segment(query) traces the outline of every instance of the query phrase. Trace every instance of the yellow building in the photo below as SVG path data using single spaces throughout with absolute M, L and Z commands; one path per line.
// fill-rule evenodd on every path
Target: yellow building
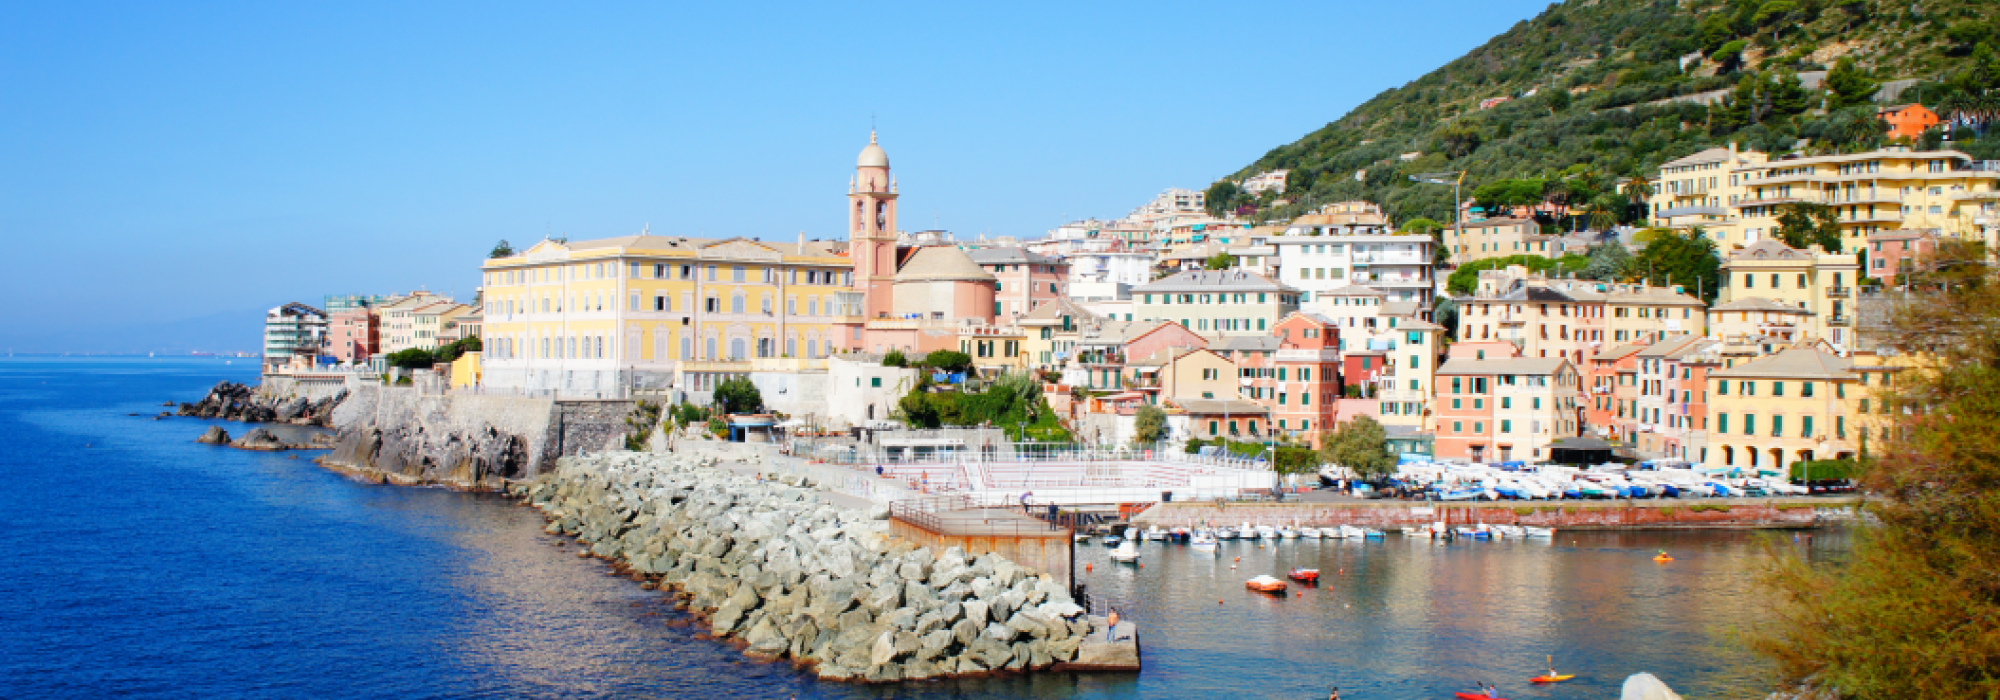
M 1461 265 L 1485 259 L 1518 255 L 1532 255 L 1544 257 L 1559 257 L 1561 253 L 1550 246 L 1555 237 L 1541 234 L 1539 224 L 1533 219 L 1511 218 L 1491 218 L 1483 220 L 1467 222 L 1441 231 L 1446 251 L 1454 265 Z
M 1076 356 L 1082 329 L 1087 325 L 1094 325 L 1103 320 L 1099 316 L 1076 305 L 1066 296 L 1044 302 L 1029 313 L 1015 320 L 1025 334 L 1022 344 L 1022 354 L 1029 365 L 1037 368 L 1050 369 L 1058 368 Z
M 490 389 L 608 395 L 632 390 L 666 388 L 683 363 L 701 362 L 702 372 L 683 377 L 682 388 L 701 392 L 728 375 L 749 371 L 754 358 L 819 360 L 836 348 L 835 323 L 855 323 L 859 313 L 845 242 L 772 243 L 742 238 L 717 240 L 645 234 L 578 242 L 546 240 L 517 255 L 487 260 L 483 266 L 484 381 Z
M 1650 202 L 1654 225 L 1679 228 L 1702 225 L 1724 251 L 1773 238 L 1786 204 L 1805 202 L 1834 206 L 1844 233 L 1843 251 L 1860 253 L 1870 232 L 1900 229 L 1936 229 L 1946 234 L 2000 243 L 2000 165 L 1974 161 L 1964 153 L 1949 150 L 1917 151 L 1898 146 L 1857 154 L 1772 159 L 1761 153 L 1715 148 L 1663 165 Z
M 1708 445 L 1700 460 L 1711 470 L 1739 470 L 1743 473 L 1783 474 L 1793 462 L 1854 457 L 1859 452 L 1861 426 L 1856 423 L 1858 408 L 1867 402 L 1867 391 L 1851 360 L 1814 347 L 1797 347 L 1709 373 L 1709 420 Z
M 1767 334 L 1799 342 L 1824 339 L 1838 350 L 1851 349 L 1854 339 L 1852 326 L 1856 300 L 1854 286 L 1860 279 L 1860 266 L 1855 255 L 1830 254 L 1817 250 L 1796 250 L 1774 240 L 1764 240 L 1725 254 L 1720 276 L 1722 289 L 1718 297 L 1718 310 L 1741 315 L 1769 305 L 1745 306 L 1743 302 L 1759 298 L 1809 312 L 1791 319 L 1796 325 L 1787 333 L 1773 332 Z

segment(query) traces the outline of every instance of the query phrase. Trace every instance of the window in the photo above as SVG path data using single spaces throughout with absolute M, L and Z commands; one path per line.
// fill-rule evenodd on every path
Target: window
M 1802 382 L 1802 383 L 1800 396 L 1804 398 L 1814 398 L 1814 382 Z
M 1511 420 L 1502 420 L 1500 423 L 1500 433 L 1511 433 Z
M 1801 437 L 1806 438 L 1813 438 L 1814 416 L 1807 415 L 1802 417 L 1801 432 Z
M 1755 425 L 1756 414 L 1745 414 L 1743 418 L 1744 426 L 1743 434 L 1753 436 L 1756 434 Z
M 882 377 L 872 377 L 870 380 L 870 386 L 873 388 L 878 388 L 882 387 Z
M 1455 421 L 1453 424 L 1453 433 L 1463 433 L 1464 429 L 1463 422 Z
M 1785 395 L 1784 386 L 1784 382 L 1780 381 L 1772 381 L 1772 395 L 1775 397 L 1782 397 Z
M 1771 417 L 1772 429 L 1772 437 L 1783 437 L 1783 415 L 1775 415 Z
M 1721 413 L 1717 415 L 1717 427 L 1718 433 L 1724 434 L 1728 434 L 1729 418 L 1729 413 Z

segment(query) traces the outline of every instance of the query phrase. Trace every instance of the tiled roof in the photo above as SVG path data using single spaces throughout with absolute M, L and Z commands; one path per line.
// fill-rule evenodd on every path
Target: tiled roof
M 918 249 L 901 267 L 894 278 L 896 282 L 938 280 L 961 281 L 994 281 L 995 277 L 975 263 L 965 252 L 954 246 L 929 246 Z
M 1772 355 L 1730 368 L 1712 371 L 1709 376 L 1719 378 L 1741 378 L 1762 377 L 1797 378 L 1847 379 L 1853 376 L 1849 371 L 1853 365 L 1850 359 L 1812 349 L 1789 348 Z
M 1546 375 L 1553 374 L 1568 362 L 1559 358 L 1510 358 L 1506 359 L 1480 360 L 1458 359 L 1449 360 L 1435 372 L 1439 375 L 1482 375 L 1487 374 Z

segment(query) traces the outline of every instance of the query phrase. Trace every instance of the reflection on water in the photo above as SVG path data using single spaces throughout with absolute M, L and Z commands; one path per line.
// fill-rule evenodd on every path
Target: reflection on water
M 1143 568 L 1111 564 L 1097 545 L 1078 551 L 1092 594 L 1142 624 L 1146 671 L 1135 675 L 1050 674 L 879 687 L 824 684 L 786 664 L 753 663 L 729 645 L 703 639 L 688 617 L 542 530 L 538 514 L 497 497 L 353 483 L 286 453 L 258 453 L 194 444 L 206 421 L 149 419 L 161 399 L 199 396 L 218 379 L 251 380 L 249 371 L 190 361 L 0 361 L 0 470 L 11 482 L 0 498 L 10 526 L 0 529 L 0 625 L 10 636 L 0 660 L 0 697 L 105 694 L 229 696 L 562 697 L 1322 697 L 1336 683 L 1348 698 L 1436 698 L 1485 679 L 1516 697 L 1604 698 L 1629 672 L 1654 671 L 1691 697 L 1741 697 L 1761 689 L 1759 662 L 1719 641 L 1717 630 L 1755 622 L 1759 602 L 1748 586 L 1756 549 L 1750 535 L 1730 533 L 1566 533 L 1555 543 L 1432 544 L 1427 541 L 1224 543 L 1222 557 L 1198 557 L 1181 546 L 1147 545 Z M 1248 593 L 1241 581 L 1301 564 L 1324 569 L 1323 585 L 1283 599 Z M 1579 680 L 1548 690 L 1526 686 L 1548 653 Z M 1817 547 L 1838 551 L 1845 542 L 1820 532 Z M 1679 557 L 1664 567 L 1649 560 L 1662 547 Z

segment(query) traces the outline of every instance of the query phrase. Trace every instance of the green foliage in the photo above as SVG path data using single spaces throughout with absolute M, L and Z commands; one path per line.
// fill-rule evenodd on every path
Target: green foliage
M 1582 271 L 1588 265 L 1588 259 L 1579 255 L 1569 255 L 1559 258 L 1525 255 L 1506 256 L 1481 260 L 1461 266 L 1450 275 L 1447 282 L 1447 291 L 1459 295 L 1470 295 L 1477 289 L 1477 276 L 1479 271 L 1499 269 L 1514 265 L 1526 266 L 1530 271 L 1556 276 Z
M 626 422 L 632 431 L 626 435 L 625 444 L 626 449 L 632 451 L 641 451 L 645 450 L 654 430 L 660 425 L 663 412 L 663 406 L 641 399 L 636 404 L 632 413 L 627 418 Z
M 1042 395 L 1040 383 L 1029 374 L 1011 373 L 994 380 L 985 391 L 974 393 L 945 389 L 923 382 L 897 402 L 899 414 L 914 428 L 937 428 L 947 426 L 989 426 L 1005 429 L 1010 439 L 1019 440 L 1029 437 L 1045 442 L 1066 442 L 1072 440 L 1071 434 L 1061 424 Z
M 510 243 L 506 239 L 501 239 L 492 249 L 489 254 L 489 259 L 514 256 L 515 252 Z
M 907 358 L 900 349 L 891 349 L 882 357 L 881 364 L 886 367 L 892 367 L 905 368 L 909 367 L 909 362 Z
M 1853 479 L 1860 473 L 1854 460 L 1816 460 L 1808 462 L 1794 462 L 1790 468 L 1790 479 L 1796 481 L 1838 479 Z
M 1851 57 L 1842 57 L 1826 77 L 1824 87 L 1828 90 L 1827 109 L 1836 110 L 1854 106 L 1871 104 L 1872 98 L 1880 84 L 1857 66 Z
M 1413 82 L 1389 89 L 1324 127 L 1264 154 L 1228 180 L 1278 168 L 1317 174 L 1284 194 L 1292 203 L 1260 211 L 1260 216 L 1282 220 L 1335 200 L 1364 199 L 1381 203 L 1393 220 L 1451 220 L 1454 210 L 1450 188 L 1411 182 L 1408 176 L 1442 170 L 1463 170 L 1468 190 L 1501 180 L 1542 178 L 1581 163 L 1611 178 L 1655 175 L 1658 164 L 1730 142 L 1784 147 L 1832 123 L 1816 114 L 1820 96 L 1793 83 L 1792 71 L 1819 70 L 1810 50 L 1840 44 L 1869 75 L 1836 74 L 1829 106 L 1871 108 L 1863 82 L 1937 76 L 1940 88 L 1903 92 L 1933 103 L 1955 87 L 1975 96 L 2000 85 L 2000 43 L 1979 33 L 1995 19 L 1993 7 L 1954 0 L 1919 0 L 1899 6 L 1878 0 L 1705 0 L 1677 3 L 1650 0 L 1602 0 L 1557 4 Z M 1242 202 L 1232 186 L 1219 183 L 1209 191 L 1209 207 L 1218 214 Z M 1713 90 L 1730 90 L 1732 98 L 1714 106 L 1666 100 Z M 1613 217 L 1630 223 L 1632 210 L 1597 209 L 1595 196 L 1571 199 L 1591 206 L 1591 224 Z M 1690 52 L 1703 52 L 1705 59 L 1684 69 L 1678 60 Z M 1517 99 L 1482 110 L 1480 101 L 1503 96 Z M 1745 53 L 1762 58 L 1764 66 L 1742 66 Z M 1556 95 L 1579 87 L 1565 109 Z M 2000 151 L 2000 143 L 1980 142 L 1976 146 Z M 1408 162 L 1397 156 L 1420 152 Z
M 1832 206 L 1808 202 L 1797 202 L 1780 206 L 1776 236 L 1787 245 L 1794 248 L 1804 250 L 1816 245 L 1827 253 L 1840 253 L 1843 237 L 1837 210 Z
M 1604 281 L 1615 281 L 1621 279 L 1630 268 L 1633 257 L 1623 244 L 1614 241 L 1593 248 L 1588 257 L 1588 262 L 1579 274 L 1582 278 Z
M 962 352 L 949 350 L 939 350 L 928 353 L 923 359 L 920 364 L 940 371 L 954 373 L 971 371 L 973 365 L 972 358 L 967 354 Z
M 1476 188 L 1472 194 L 1475 200 L 1490 211 L 1500 207 L 1536 205 L 1544 201 L 1548 181 L 1543 179 L 1502 179 Z
M 736 414 L 750 414 L 761 413 L 764 407 L 759 389 L 746 377 L 733 377 L 721 383 L 713 392 L 713 400 L 723 413 Z
M 1690 294 L 1697 294 L 1706 303 L 1712 303 L 1717 295 L 1721 261 L 1713 243 L 1700 228 L 1696 228 L 1685 234 L 1664 230 L 1654 230 L 1647 232 L 1653 234 L 1642 252 L 1631 260 L 1628 271 L 1655 286 L 1676 285 L 1684 287 Z
M 1230 180 L 1222 180 L 1213 184 L 1206 190 L 1204 200 L 1205 208 L 1210 215 L 1220 217 L 1234 210 L 1239 201 L 1241 192 L 1236 183 Z
M 1232 268 L 1236 266 L 1238 262 L 1238 257 L 1227 252 L 1219 252 L 1208 258 L 1204 263 L 1205 269 L 1212 270 L 1224 270 Z
M 407 369 L 429 369 L 437 362 L 432 351 L 421 348 L 410 348 L 385 355 L 385 360 L 392 366 Z
M 432 353 L 432 363 L 443 363 L 455 361 L 459 357 L 468 352 L 477 352 L 483 350 L 483 344 L 479 337 L 475 336 L 466 338 L 441 346 Z
M 1322 461 L 1351 469 L 1362 479 L 1370 479 L 1392 473 L 1396 465 L 1396 458 L 1388 452 L 1386 430 L 1374 419 L 1366 415 L 1359 415 L 1323 437 L 1319 456 Z
M 676 427 L 685 427 L 691 424 L 702 423 L 710 419 L 710 413 L 708 409 L 691 403 L 684 403 L 672 408 L 671 415 Z
M 1148 444 L 1157 442 L 1165 437 L 1167 432 L 1167 415 L 1163 410 L 1156 406 L 1148 404 L 1139 408 L 1134 418 L 1135 424 L 1135 433 L 1134 442 L 1140 444 Z

